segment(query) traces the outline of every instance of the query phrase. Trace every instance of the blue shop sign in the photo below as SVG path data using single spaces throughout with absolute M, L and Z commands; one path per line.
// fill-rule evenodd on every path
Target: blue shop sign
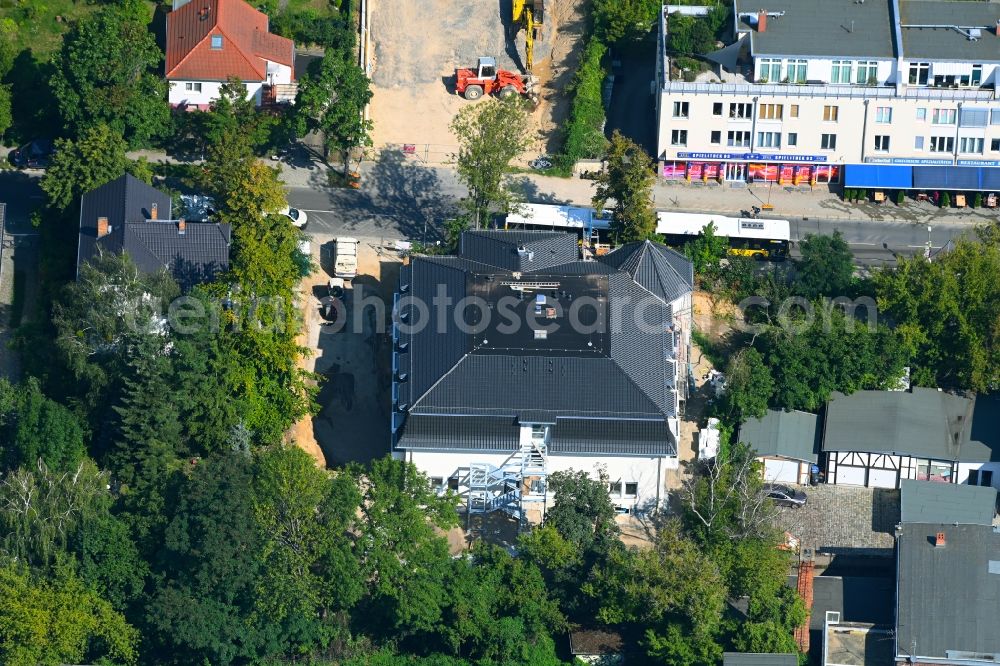
M 827 162 L 827 156 L 750 153 L 716 153 L 694 152 L 681 152 L 677 154 L 677 159 L 706 160 L 770 161 L 798 163 L 821 162 Z

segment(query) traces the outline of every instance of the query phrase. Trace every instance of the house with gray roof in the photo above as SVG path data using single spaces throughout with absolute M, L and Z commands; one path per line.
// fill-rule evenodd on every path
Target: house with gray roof
M 819 457 L 821 432 L 817 415 L 800 411 L 784 411 L 768 410 L 764 417 L 749 419 L 740 426 L 738 441 L 751 446 L 757 454 L 765 480 L 769 482 L 809 484 L 811 467 L 818 463 Z
M 1000 530 L 987 525 L 926 523 L 904 523 L 897 535 L 897 591 L 895 659 L 897 663 L 938 664 L 971 666 L 1000 663 L 1000 615 Z
M 467 497 L 470 511 L 504 510 L 522 516 L 523 502 L 546 503 L 545 475 L 560 469 L 605 470 L 614 502 L 626 510 L 659 504 L 665 470 L 678 467 L 677 454 L 693 274 L 690 261 L 658 243 L 629 243 L 597 261 L 581 261 L 577 236 L 556 231 L 465 231 L 456 256 L 416 256 L 402 271 L 394 308 L 394 326 L 392 446 L 396 452 L 422 469 L 437 487 L 449 486 Z
M 964 397 L 929 388 L 915 387 L 908 391 L 860 391 L 850 395 L 835 393 L 827 404 L 823 427 L 822 450 L 826 466 L 827 483 L 889 488 L 898 488 L 904 479 L 952 483 L 970 483 L 998 487 L 1000 481 L 1000 446 L 1000 432 L 975 425 L 976 419 L 992 422 L 995 418 L 994 397 Z
M 166 269 L 185 291 L 196 284 L 208 281 L 228 268 L 231 234 L 230 225 L 172 219 L 172 198 L 128 173 L 85 193 L 81 200 L 77 265 L 78 276 L 81 266 L 102 252 L 126 252 L 141 271 L 150 273 Z
M 991 525 L 996 515 L 997 501 L 997 490 L 991 487 L 962 484 L 930 483 L 912 480 L 902 480 L 900 486 L 900 519 L 902 523 L 923 523 Z

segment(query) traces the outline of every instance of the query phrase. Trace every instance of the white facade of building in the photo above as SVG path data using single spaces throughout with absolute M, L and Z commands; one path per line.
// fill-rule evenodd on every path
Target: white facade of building
M 954 7 L 950 15 L 942 15 L 936 27 L 911 25 L 893 18 L 925 0 L 891 0 L 889 8 L 891 44 L 872 44 L 872 54 L 834 57 L 822 53 L 836 50 L 837 37 L 862 26 L 851 20 L 852 12 L 862 12 L 863 3 L 844 4 L 841 25 L 815 25 L 815 56 L 757 52 L 758 33 L 788 30 L 793 14 L 810 12 L 816 0 L 801 3 L 753 4 L 750 17 L 737 6 L 736 33 L 740 41 L 728 47 L 730 57 L 726 65 L 717 65 L 718 82 L 685 82 L 664 50 L 670 17 L 662 16 L 657 67 L 657 156 L 663 177 L 689 180 L 770 181 L 792 184 L 839 182 L 847 164 L 881 164 L 927 166 L 1000 166 L 1000 105 L 994 91 L 1000 64 L 1000 41 L 996 24 L 979 17 L 963 18 L 963 10 L 975 3 L 977 12 L 995 11 L 1000 19 L 1000 6 L 989 3 L 935 2 Z M 907 53 L 908 40 L 950 40 L 936 51 L 950 50 L 950 58 L 914 57 Z M 782 10 L 761 22 L 754 18 L 759 8 L 770 9 L 780 4 Z M 950 24 L 985 24 L 978 28 Z
M 169 92 L 168 99 L 171 106 L 183 106 L 201 108 L 206 108 L 214 101 L 219 98 L 220 89 L 224 82 L 216 81 L 169 81 Z M 247 98 L 253 98 L 256 105 L 260 106 L 262 100 L 263 82 L 245 82 L 247 93 Z

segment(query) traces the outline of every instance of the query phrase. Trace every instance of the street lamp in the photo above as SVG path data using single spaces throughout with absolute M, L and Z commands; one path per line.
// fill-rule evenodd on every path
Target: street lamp
M 925 253 L 925 257 L 929 259 L 930 257 L 932 246 L 931 236 L 932 228 L 929 224 L 926 228 L 928 233 L 928 239 L 926 245 Z

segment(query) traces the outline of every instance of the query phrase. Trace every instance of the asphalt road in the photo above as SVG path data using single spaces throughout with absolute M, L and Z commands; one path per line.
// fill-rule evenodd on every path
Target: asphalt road
M 441 237 L 440 224 L 457 214 L 459 199 L 466 194 L 452 170 L 442 167 L 425 167 L 400 157 L 386 157 L 373 165 L 365 164 L 362 168 L 362 190 L 293 187 L 288 190 L 289 204 L 309 213 L 309 230 L 330 234 L 347 233 L 359 236 L 405 238 L 416 240 L 433 241 Z M 859 266 L 893 265 L 895 254 L 913 255 L 924 251 L 928 238 L 926 226 L 903 222 L 810 219 L 791 220 L 791 240 L 796 243 L 809 234 L 830 234 L 840 230 L 854 253 Z M 930 236 L 932 248 L 936 250 L 969 230 L 968 226 L 951 223 L 933 226 Z M 553 195 L 522 183 L 521 187 L 524 200 L 539 203 L 560 203 Z
M 374 164 L 367 163 L 362 166 L 362 188 L 358 190 L 313 187 L 306 183 L 288 188 L 289 204 L 306 211 L 309 217 L 309 230 L 323 233 L 433 241 L 440 238 L 444 221 L 457 215 L 459 199 L 466 193 L 451 169 L 440 167 L 428 168 L 397 154 L 384 157 Z M 909 223 L 807 219 L 791 220 L 791 237 L 794 242 L 808 234 L 841 232 L 851 247 L 859 264 L 869 266 L 892 264 L 894 253 L 909 255 L 923 252 L 928 239 L 927 227 Z M 43 195 L 38 186 L 37 172 L 0 171 L 0 200 L 7 203 L 7 233 L 31 233 L 30 212 L 43 203 Z M 967 231 L 968 227 L 958 224 L 939 224 L 930 231 L 932 246 L 935 250 Z M 522 195 L 530 202 L 559 203 L 553 194 L 541 191 L 526 181 L 521 184 Z

